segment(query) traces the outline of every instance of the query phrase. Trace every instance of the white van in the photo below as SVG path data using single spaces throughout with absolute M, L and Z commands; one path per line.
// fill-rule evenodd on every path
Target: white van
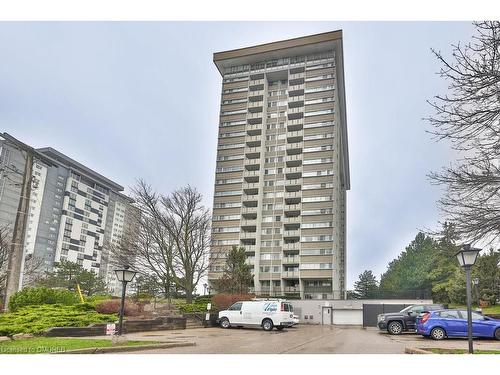
M 223 328 L 228 328 L 232 326 L 259 326 L 267 331 L 271 331 L 275 326 L 277 330 L 282 330 L 283 328 L 292 326 L 294 323 L 293 307 L 290 303 L 283 300 L 255 300 L 251 301 L 246 301 L 236 302 L 226 310 L 219 312 L 218 319 L 219 325 Z

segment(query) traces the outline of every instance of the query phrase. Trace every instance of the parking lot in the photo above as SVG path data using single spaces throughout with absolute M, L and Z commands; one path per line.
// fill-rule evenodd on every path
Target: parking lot
M 456 348 L 467 348 L 467 339 L 452 339 L 440 341 L 436 341 L 412 334 L 405 334 L 394 337 L 375 328 L 365 328 L 354 326 L 300 325 L 281 331 L 264 332 L 262 329 L 240 328 L 223 329 L 219 328 L 204 328 L 175 331 L 149 332 L 128 335 L 127 337 L 154 340 L 185 341 L 195 342 L 197 346 L 143 351 L 139 353 L 160 353 L 237 354 L 337 354 L 403 354 L 406 347 L 424 348 L 429 347 Z M 475 340 L 475 347 L 483 349 L 495 349 L 500 350 L 500 342 L 493 340 Z

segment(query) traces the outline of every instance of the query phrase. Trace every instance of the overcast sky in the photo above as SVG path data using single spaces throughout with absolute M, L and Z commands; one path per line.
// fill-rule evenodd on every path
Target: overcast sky
M 164 193 L 189 183 L 202 191 L 207 207 L 212 205 L 221 78 L 212 61 L 215 52 L 339 29 L 343 29 L 351 187 L 348 193 L 347 254 L 349 288 L 364 269 L 371 269 L 378 276 L 385 271 L 388 262 L 398 255 L 415 236 L 419 228 L 434 227 L 439 219 L 436 203 L 441 191 L 429 184 L 426 174 L 451 162 L 455 157 L 446 144 L 434 142 L 425 131 L 429 127 L 421 119 L 431 113 L 425 101 L 446 90 L 447 84 L 436 75 L 439 65 L 431 53 L 430 47 L 449 53 L 452 43 L 469 40 L 474 31 L 471 23 L 453 22 L 223 22 L 17 23 L 0 22 L 0 129 L 35 147 L 51 146 L 128 188 L 133 185 L 136 178 L 143 178 Z

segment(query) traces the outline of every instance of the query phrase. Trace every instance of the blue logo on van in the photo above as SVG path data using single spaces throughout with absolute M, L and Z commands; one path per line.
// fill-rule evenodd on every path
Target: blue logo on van
M 274 312 L 277 311 L 277 304 L 275 303 L 267 303 L 265 304 L 264 305 L 264 311 Z

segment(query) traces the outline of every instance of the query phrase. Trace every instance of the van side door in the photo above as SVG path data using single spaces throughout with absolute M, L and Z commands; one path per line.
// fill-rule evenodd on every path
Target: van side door
M 242 314 L 242 302 L 236 302 L 228 308 L 228 318 L 231 324 L 241 324 L 243 323 Z

